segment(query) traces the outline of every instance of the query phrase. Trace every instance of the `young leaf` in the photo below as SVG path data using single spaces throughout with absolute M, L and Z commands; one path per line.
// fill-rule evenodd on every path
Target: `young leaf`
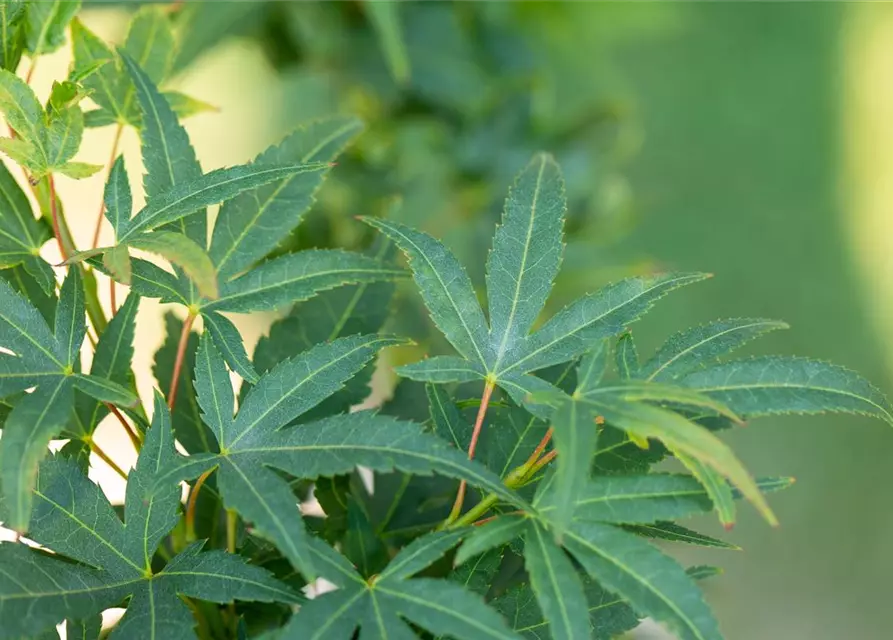
M 562 252 L 562 225 L 566 208 L 564 185 L 558 166 L 548 154 L 538 154 L 517 177 L 506 201 L 502 224 L 497 228 L 487 266 L 487 285 L 490 319 L 490 340 L 492 349 L 495 353 L 494 369 L 498 370 L 507 353 L 517 351 L 544 306 L 559 268 Z
M 230 279 L 266 256 L 296 227 L 313 202 L 315 193 L 320 186 L 328 170 L 328 165 L 323 164 L 321 171 L 300 173 L 251 192 L 242 194 L 226 203 L 221 209 L 214 227 L 209 253 L 222 280 Z M 362 129 L 362 123 L 354 118 L 337 117 L 316 122 L 295 131 L 278 145 L 269 148 L 256 158 L 255 163 L 261 165 L 307 164 L 332 162 Z
M 552 417 L 554 447 L 558 453 L 558 462 L 554 484 L 555 488 L 552 500 L 555 507 L 553 522 L 555 529 L 560 532 L 569 524 L 573 515 L 575 506 L 589 476 L 590 462 L 595 451 L 598 433 L 594 417 L 591 412 L 574 400 L 563 403 L 554 413 Z
M 695 476 L 704 487 L 710 497 L 721 523 L 725 528 L 729 529 L 735 524 L 735 511 L 734 497 L 731 487 L 720 473 L 701 461 L 681 452 L 674 452 L 675 457 Z
M 720 364 L 685 376 L 679 383 L 715 398 L 743 416 L 756 416 L 783 413 L 816 413 L 832 411 L 861 414 L 877 417 L 893 425 L 893 411 L 884 395 L 875 387 L 857 374 L 839 366 L 803 358 L 777 357 L 762 357 Z
M 63 619 L 86 619 L 130 596 L 129 606 L 115 633 L 123 637 L 191 637 L 195 622 L 179 595 L 222 603 L 240 600 L 295 602 L 298 595 L 263 570 L 246 564 L 239 556 L 218 551 L 200 553 L 203 543 L 192 544 L 159 571 L 153 570 L 152 560 L 159 542 L 178 521 L 179 495 L 177 484 L 156 485 L 154 477 L 175 454 L 167 409 L 161 399 L 156 395 L 153 425 L 149 430 L 135 469 L 129 474 L 123 524 L 98 487 L 86 478 L 72 461 L 62 458 L 51 459 L 43 465 L 34 494 L 33 525 L 28 535 L 59 555 L 54 557 L 17 545 L 0 545 L 5 575 L 0 581 L 0 622 L 5 632 L 15 637 L 40 633 Z M 65 556 L 81 563 L 77 565 L 57 556 Z M 22 617 L 21 610 L 40 612 Z
M 213 299 L 218 296 L 217 273 L 209 257 L 201 247 L 186 236 L 175 232 L 156 231 L 136 236 L 127 242 L 127 246 L 159 255 L 182 269 L 196 285 L 200 293 L 206 298 Z
M 465 638 L 516 639 L 517 635 L 508 628 L 500 615 L 486 606 L 480 598 L 450 581 L 411 577 L 436 560 L 459 541 L 456 533 L 433 533 L 418 539 L 402 550 L 376 578 L 367 582 L 339 554 L 319 540 L 313 538 L 310 546 L 316 563 L 330 568 L 329 573 L 340 589 L 321 595 L 305 604 L 282 631 L 281 640 L 316 640 L 351 637 L 359 625 L 364 636 L 409 638 L 415 636 L 403 619 L 438 636 Z
M 665 381 L 677 378 L 695 370 L 714 364 L 718 358 L 738 348 L 767 332 L 789 327 L 786 323 L 761 319 L 740 318 L 719 321 L 679 332 L 670 337 L 651 359 L 640 370 L 639 377 L 651 381 Z

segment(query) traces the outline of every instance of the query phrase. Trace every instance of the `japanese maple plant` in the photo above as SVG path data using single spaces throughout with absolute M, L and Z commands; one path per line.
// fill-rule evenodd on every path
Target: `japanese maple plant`
M 727 353 L 784 323 L 752 318 L 720 320 L 674 334 L 649 358 L 640 360 L 628 327 L 668 293 L 706 278 L 701 273 L 666 273 L 624 279 L 573 302 L 547 319 L 541 317 L 561 263 L 566 202 L 561 170 L 547 153 L 536 154 L 511 186 L 486 264 L 486 305 L 447 246 L 385 214 L 353 221 L 374 240 L 365 254 L 332 249 L 282 250 L 280 244 L 298 226 L 338 155 L 363 128 L 357 119 L 340 116 L 308 123 L 247 164 L 203 173 L 180 119 L 205 108 L 201 101 L 160 88 L 168 77 L 175 44 L 166 10 L 148 7 L 136 13 L 125 45 L 112 48 L 75 19 L 69 30 L 75 64 L 42 104 L 16 69 L 24 52 L 33 64 L 66 41 L 76 2 L 6 2 L 0 5 L 0 106 L 11 131 L 0 142 L 7 164 L 0 164 L 0 513 L 16 539 L 0 545 L 0 638 L 53 638 L 63 623 L 70 638 L 99 638 L 104 609 L 126 609 L 110 630 L 113 638 L 414 638 L 610 638 L 651 617 L 680 639 L 709 640 L 722 636 L 697 582 L 719 572 L 712 566 L 683 567 L 654 541 L 733 548 L 678 522 L 712 510 L 727 527 L 735 521 L 736 498 L 750 502 L 770 525 L 777 522 L 765 495 L 790 485 L 788 477 L 752 478 L 717 432 L 767 414 L 842 411 L 893 421 L 885 396 L 857 374 L 827 363 L 789 356 L 726 360 Z M 388 330 L 405 307 L 391 302 L 398 281 L 410 278 L 432 321 L 455 351 L 394 368 L 379 352 L 408 343 Z M 116 241 L 108 246 L 75 247 L 54 180 L 83 178 L 100 170 L 108 175 L 98 224 L 111 224 Z M 169 305 L 168 338 L 153 361 L 158 390 L 150 403 L 140 404 L 133 375 L 135 315 L 147 297 Z M 133 211 L 133 173 L 114 150 L 107 168 L 74 161 L 86 126 L 140 135 L 146 206 Z M 104 418 L 124 429 L 140 456 L 127 472 L 93 438 Z M 286 310 L 250 355 L 229 315 Z M 87 474 L 97 457 L 127 480 L 124 505 L 112 505 Z M 108 318 L 96 291 L 130 288 Z M 51 265 L 40 256 L 46 242 L 57 243 L 64 262 Z M 208 207 L 223 203 L 210 229 Z M 18 164 L 27 181 L 17 180 L 8 163 Z

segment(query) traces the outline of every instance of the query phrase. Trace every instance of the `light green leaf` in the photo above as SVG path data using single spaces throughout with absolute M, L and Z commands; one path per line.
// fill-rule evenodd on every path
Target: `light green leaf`
M 424 382 L 442 383 L 455 382 L 469 382 L 486 378 L 487 374 L 486 369 L 479 364 L 460 358 L 452 356 L 437 356 L 396 368 L 397 375 L 413 380 Z
M 164 91 L 162 95 L 171 108 L 178 117 L 182 119 L 208 112 L 219 111 L 219 108 L 212 104 L 192 97 L 177 91 Z
M 691 421 L 679 414 L 646 404 L 634 403 L 610 402 L 600 396 L 598 402 L 592 402 L 593 410 L 603 416 L 608 424 L 643 439 L 654 438 L 661 440 L 672 450 L 680 451 L 705 463 L 728 479 L 734 485 L 739 488 L 770 524 L 777 525 L 775 517 L 752 478 L 727 445 L 720 440 L 707 429 Z
M 575 506 L 583 492 L 590 474 L 590 463 L 595 451 L 598 433 L 594 415 L 573 399 L 562 404 L 552 415 L 553 443 L 558 453 L 552 500 L 555 509 L 551 519 L 552 524 L 559 535 L 570 522 L 574 514 Z
M 467 274 L 451 252 L 441 243 L 428 235 L 396 222 L 381 219 L 363 218 L 365 222 L 377 228 L 394 241 L 407 256 L 418 288 L 435 324 L 462 356 L 485 367 L 492 361 L 492 350 L 489 345 L 487 324 Z
M 522 372 L 536 370 L 573 359 L 589 350 L 596 341 L 619 333 L 630 323 L 636 320 L 651 308 L 655 302 L 674 289 L 703 280 L 707 275 L 696 273 L 680 273 L 626 279 L 576 301 L 551 318 L 544 326 L 529 338 L 524 352 L 514 359 L 506 361 L 497 375 L 502 376 L 512 371 Z
M 616 384 L 600 387 L 584 395 L 584 398 L 597 401 L 600 396 L 607 396 L 630 402 L 652 402 L 656 404 L 675 405 L 682 405 L 718 414 L 727 417 L 736 422 L 741 423 L 740 418 L 721 402 L 702 392 L 684 387 L 633 380 L 628 380 Z
M 859 375 L 843 367 L 809 359 L 789 357 L 762 357 L 722 364 L 689 374 L 680 381 L 682 385 L 695 389 L 725 404 L 740 415 L 753 417 L 781 413 L 804 413 L 843 412 L 875 416 L 893 425 L 893 411 L 883 393 Z
M 10 0 L 0 4 L 0 68 L 14 72 L 18 66 L 24 47 L 24 24 L 26 13 L 25 0 Z
M 65 31 L 69 23 L 80 8 L 81 4 L 80 0 L 42 0 L 37 2 L 31 2 L 26 5 L 25 36 L 27 50 L 34 57 L 53 52 L 65 43 Z
M 181 268 L 195 283 L 200 293 L 206 298 L 213 299 L 218 296 L 218 287 L 216 270 L 206 252 L 197 244 L 185 235 L 170 231 L 155 231 L 150 233 L 142 234 L 127 240 L 127 246 L 153 253 L 162 257 Z
M 551 536 L 536 523 L 530 523 L 525 534 L 524 558 L 532 589 L 536 595 L 542 612 L 548 621 L 551 635 L 555 640 L 575 640 L 590 637 L 589 628 L 588 605 L 580 579 L 573 564 L 562 549 L 555 544 Z
M 565 546 L 587 572 L 609 590 L 625 598 L 639 613 L 646 615 L 663 624 L 680 640 L 720 640 L 721 635 L 716 622 L 693 581 L 677 563 L 636 536 L 608 525 L 589 523 L 578 523 L 565 536 Z
M 102 261 L 103 265 L 111 277 L 115 280 L 125 285 L 131 285 L 133 269 L 128 247 L 127 245 L 119 245 L 109 249 L 102 254 Z
M 382 263 L 364 255 L 337 250 L 307 250 L 276 258 L 221 286 L 220 296 L 216 300 L 205 303 L 202 307 L 203 312 L 213 311 L 245 312 L 277 309 L 287 304 L 306 299 L 318 292 L 351 283 L 366 283 L 405 277 L 404 271 Z
M 73 379 L 61 375 L 42 383 L 39 387 L 18 402 L 6 420 L 0 445 L 0 476 L 9 511 L 6 525 L 20 532 L 26 532 L 31 514 L 32 497 L 31 492 L 36 482 L 38 465 L 48 452 L 47 447 L 51 439 L 57 436 L 66 424 L 73 405 Z
M 278 145 L 270 147 L 255 159 L 257 165 L 283 165 L 321 163 L 320 170 L 298 173 L 251 192 L 237 196 L 222 207 L 214 227 L 209 253 L 222 280 L 228 280 L 260 260 L 279 245 L 298 224 L 313 202 L 315 193 L 320 186 L 328 170 L 329 165 L 362 129 L 362 123 L 355 118 L 338 117 L 316 122 L 295 131 Z
M 718 358 L 737 349 L 752 340 L 770 331 L 788 328 L 786 323 L 764 319 L 736 318 L 727 320 L 721 320 L 679 332 L 670 337 L 658 351 L 640 370 L 639 376 L 650 381 L 667 381 L 716 363 Z
M 62 174 L 70 178 L 77 180 L 92 176 L 103 168 L 101 165 L 78 162 L 66 162 L 54 167 L 54 171 Z M 82 126 L 81 131 L 78 135 L 82 135 Z
M 377 34 L 379 42 L 392 77 L 400 84 L 404 84 L 410 79 L 410 63 L 403 35 L 399 12 L 400 3 L 393 1 L 374 1 L 368 0 L 363 3 L 364 10 Z
M 506 200 L 502 223 L 497 229 L 487 264 L 487 286 L 491 327 L 490 343 L 495 355 L 494 369 L 498 369 L 507 357 L 523 350 L 523 343 L 545 303 L 560 265 L 562 253 L 562 227 L 567 206 L 563 179 L 559 167 L 551 156 L 542 153 L 535 156 L 517 177 Z

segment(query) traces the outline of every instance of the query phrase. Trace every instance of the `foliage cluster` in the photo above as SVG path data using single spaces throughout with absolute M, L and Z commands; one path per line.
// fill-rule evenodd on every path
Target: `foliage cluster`
M 29 179 L 26 188 L 0 163 L 0 472 L 2 521 L 22 537 L 0 545 L 0 638 L 53 637 L 63 619 L 70 637 L 99 638 L 103 609 L 127 608 L 110 633 L 116 638 L 346 638 L 362 638 L 613 638 L 650 616 L 681 638 L 707 640 L 721 635 L 696 583 L 720 571 L 708 565 L 684 568 L 653 543 L 657 540 L 734 549 L 677 521 L 712 510 L 728 527 L 736 520 L 735 499 L 743 497 L 774 525 L 766 494 L 790 485 L 789 478 L 753 478 L 716 433 L 763 414 L 837 411 L 865 414 L 893 423 L 893 410 L 879 391 L 855 373 L 831 364 L 791 356 L 728 360 L 726 354 L 784 323 L 758 319 L 725 319 L 674 334 L 651 358 L 640 360 L 629 327 L 669 292 L 707 277 L 697 273 L 656 274 L 619 280 L 541 319 L 562 261 L 569 195 L 557 162 L 547 153 L 535 153 L 508 193 L 485 266 L 486 294 L 480 297 L 462 264 L 442 242 L 402 222 L 397 203 L 384 215 L 361 218 L 378 236 L 363 252 L 334 247 L 308 248 L 288 244 L 337 158 L 363 129 L 354 117 L 332 116 L 303 126 L 247 164 L 204 173 L 179 120 L 204 108 L 199 100 L 159 89 L 178 65 L 176 27 L 167 9 L 149 7 L 136 12 L 125 46 L 111 48 L 75 19 L 69 33 L 75 61 L 69 77 L 57 83 L 44 106 L 15 72 L 24 53 L 32 59 L 64 44 L 77 2 L 0 4 L 0 108 L 12 130 L 0 147 Z M 113 246 L 76 249 L 53 180 L 78 178 L 101 169 L 74 161 L 86 125 L 134 128 L 141 138 L 146 205 L 134 213 L 130 178 L 121 156 L 109 163 L 102 212 L 116 234 Z M 393 369 L 401 380 L 377 409 L 357 409 L 368 400 L 373 370 L 393 368 L 378 353 L 407 343 L 398 330 L 412 306 L 393 299 L 397 283 L 411 276 L 428 317 L 451 351 Z M 133 372 L 135 318 L 141 301 L 152 297 L 180 311 L 167 316 L 168 339 L 153 360 L 158 387 L 150 410 L 138 401 Z M 95 428 L 103 418 L 118 420 L 140 455 L 127 473 L 94 441 Z M 254 313 L 288 309 L 250 355 L 228 314 Z M 87 475 L 95 453 L 128 480 L 124 506 L 113 506 Z M 108 319 L 98 301 L 97 285 L 129 286 L 129 295 Z M 40 257 L 46 242 L 57 242 L 65 261 L 54 268 Z M 373 22 L 388 33 L 387 5 L 374 5 Z M 52 455 L 47 445 L 60 438 L 68 442 Z M 88 374 L 81 367 L 81 353 L 92 353 Z M 683 472 L 656 465 L 674 458 Z M 222 204 L 212 226 L 207 208 Z

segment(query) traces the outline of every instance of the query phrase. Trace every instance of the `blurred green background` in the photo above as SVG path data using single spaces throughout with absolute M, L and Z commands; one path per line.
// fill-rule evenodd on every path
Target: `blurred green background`
M 893 329 L 893 218 L 893 88 L 893 8 L 882 4 L 740 3 L 403 3 L 382 17 L 363 3 L 187 2 L 182 15 L 181 87 L 221 107 L 221 113 L 200 116 L 187 123 L 206 168 L 243 160 L 305 119 L 333 111 L 357 112 L 371 124 L 354 151 L 339 164 L 294 244 L 362 245 L 367 239 L 352 215 L 381 212 L 392 195 L 403 194 L 403 217 L 445 238 L 469 266 L 482 264 L 510 176 L 540 147 L 555 152 L 566 171 L 571 205 L 565 280 L 556 288 L 555 303 L 625 273 L 656 268 L 712 271 L 714 280 L 672 297 L 634 330 L 645 354 L 676 329 L 721 317 L 758 316 L 787 320 L 793 328 L 761 341 L 758 350 L 825 358 L 858 370 L 884 389 L 891 389 Z M 783 525 L 773 531 L 747 510 L 730 537 L 744 552 L 689 553 L 687 559 L 723 565 L 727 573 L 705 587 L 730 640 L 888 638 L 887 585 L 893 564 L 893 512 L 886 497 L 893 489 L 893 434 L 881 424 L 857 417 L 762 419 L 727 436 L 755 475 L 794 475 L 796 487 L 771 498 Z M 100 7 L 84 18 L 114 40 L 123 25 L 120 10 Z M 109 145 L 103 133 L 86 154 L 103 161 Z M 263 328 L 241 327 L 256 336 Z

